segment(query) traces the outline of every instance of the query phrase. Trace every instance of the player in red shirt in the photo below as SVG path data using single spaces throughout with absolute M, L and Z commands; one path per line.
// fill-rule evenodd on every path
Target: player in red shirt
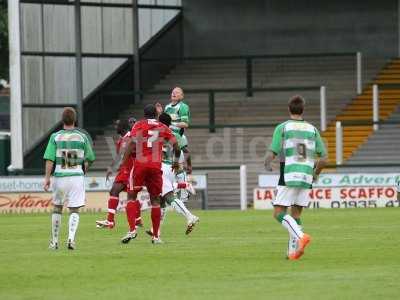
M 115 225 L 115 215 L 119 202 L 119 194 L 123 191 L 127 191 L 127 187 L 129 183 L 130 172 L 133 166 L 134 156 L 134 152 L 122 165 L 122 159 L 127 147 L 130 136 L 130 129 L 136 121 L 133 117 L 126 121 L 118 120 L 116 126 L 117 133 L 119 134 L 119 138 L 116 143 L 116 156 L 107 170 L 106 179 L 108 181 L 113 172 L 118 171 L 110 191 L 110 196 L 108 202 L 108 214 L 106 220 L 96 220 L 96 228 L 113 228 Z M 140 226 L 142 225 L 140 214 L 140 206 L 137 208 L 139 212 L 135 223 Z
M 137 213 L 135 208 L 138 201 L 136 198 L 139 191 L 145 186 L 150 196 L 150 200 L 152 205 L 151 212 L 151 217 L 153 229 L 152 244 L 162 243 L 158 235 L 161 217 L 160 198 L 163 183 L 161 166 L 162 158 L 162 151 L 165 140 L 173 145 L 175 161 L 171 167 L 178 170 L 179 166 L 178 162 L 181 152 L 180 148 L 171 130 L 156 119 L 157 114 L 155 105 L 149 104 L 144 107 L 144 119 L 136 122 L 131 131 L 131 139 L 124 157 L 124 161 L 128 158 L 134 147 L 136 152 L 134 164 L 134 172 L 131 172 L 128 194 L 128 200 L 126 208 L 127 217 L 129 225 L 129 232 L 121 239 L 122 243 L 126 243 L 137 237 L 135 220 Z

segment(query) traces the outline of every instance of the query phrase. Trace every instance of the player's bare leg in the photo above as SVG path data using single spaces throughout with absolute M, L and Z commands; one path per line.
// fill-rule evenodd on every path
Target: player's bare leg
M 115 216 L 116 212 L 119 202 L 119 195 L 126 187 L 126 185 L 120 182 L 115 182 L 112 187 L 110 191 L 110 196 L 108 202 L 108 210 L 107 219 L 103 220 L 97 220 L 96 223 L 96 227 L 99 228 L 107 228 L 112 229 L 115 225 Z
M 49 249 L 53 250 L 57 250 L 59 247 L 59 236 L 61 225 L 61 219 L 63 206 L 61 205 L 54 205 L 54 206 L 52 214 L 52 220 L 51 218 L 52 224 L 52 231 L 51 229 L 52 238 L 49 245 Z
M 73 208 L 69 208 L 70 212 L 69 223 L 69 231 L 67 243 L 67 248 L 70 250 L 75 250 L 76 246 L 75 239 L 76 232 L 78 228 L 79 224 L 79 207 L 75 207 Z

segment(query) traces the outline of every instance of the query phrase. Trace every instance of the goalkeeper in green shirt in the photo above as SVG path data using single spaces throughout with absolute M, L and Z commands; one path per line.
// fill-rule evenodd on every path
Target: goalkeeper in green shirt
M 192 167 L 191 160 L 188 148 L 188 141 L 185 134 L 185 130 L 189 127 L 191 121 L 190 110 L 189 106 L 183 101 L 184 97 L 184 93 L 181 87 L 175 87 L 171 93 L 171 102 L 163 109 L 161 104 L 159 103 L 156 104 L 157 110 L 159 115 L 163 112 L 167 113 L 171 117 L 172 121 L 170 128 L 174 134 L 180 136 L 179 143 L 181 149 L 184 154 L 186 163 L 185 170 L 177 174 L 177 179 L 178 183 L 182 182 L 186 182 L 190 181 L 187 175 L 191 175 L 192 171 Z M 184 202 L 188 200 L 189 194 L 186 190 L 180 190 L 180 199 Z

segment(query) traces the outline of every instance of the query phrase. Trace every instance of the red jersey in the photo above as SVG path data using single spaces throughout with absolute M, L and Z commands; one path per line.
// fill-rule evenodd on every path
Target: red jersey
M 117 140 L 116 145 L 116 151 L 117 155 L 121 155 L 121 160 L 123 156 L 127 146 L 127 144 L 130 138 L 130 132 L 129 132 L 122 136 Z M 121 165 L 119 166 L 119 170 L 124 169 L 128 170 L 129 172 L 133 165 L 135 155 L 136 154 L 132 153 L 130 159 L 124 164 L 123 165 L 121 161 Z M 122 150 L 122 154 L 121 152 Z
M 132 129 L 130 134 L 132 138 L 135 138 L 136 142 L 136 150 L 135 167 L 138 166 L 149 168 L 161 169 L 162 153 L 163 146 L 165 141 L 169 141 L 174 144 L 176 140 L 171 130 L 165 125 L 154 119 L 144 119 L 136 122 Z

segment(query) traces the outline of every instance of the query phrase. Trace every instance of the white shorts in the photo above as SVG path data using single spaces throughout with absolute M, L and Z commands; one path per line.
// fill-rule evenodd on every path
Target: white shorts
M 53 186 L 53 205 L 63 205 L 68 201 L 68 208 L 75 208 L 85 206 L 85 183 L 84 176 L 69 176 L 65 177 L 54 177 Z
M 307 207 L 309 202 L 309 195 L 310 189 L 298 188 L 289 187 L 285 186 L 277 186 L 277 192 L 274 202 L 273 200 L 273 205 L 277 205 L 289 207 L 293 205 L 299 205 L 297 206 Z
M 163 174 L 162 176 L 163 182 L 162 189 L 162 193 L 161 195 L 163 196 L 172 191 L 174 191 L 175 175 L 172 170 L 172 166 L 171 165 L 162 163 L 162 170 Z

